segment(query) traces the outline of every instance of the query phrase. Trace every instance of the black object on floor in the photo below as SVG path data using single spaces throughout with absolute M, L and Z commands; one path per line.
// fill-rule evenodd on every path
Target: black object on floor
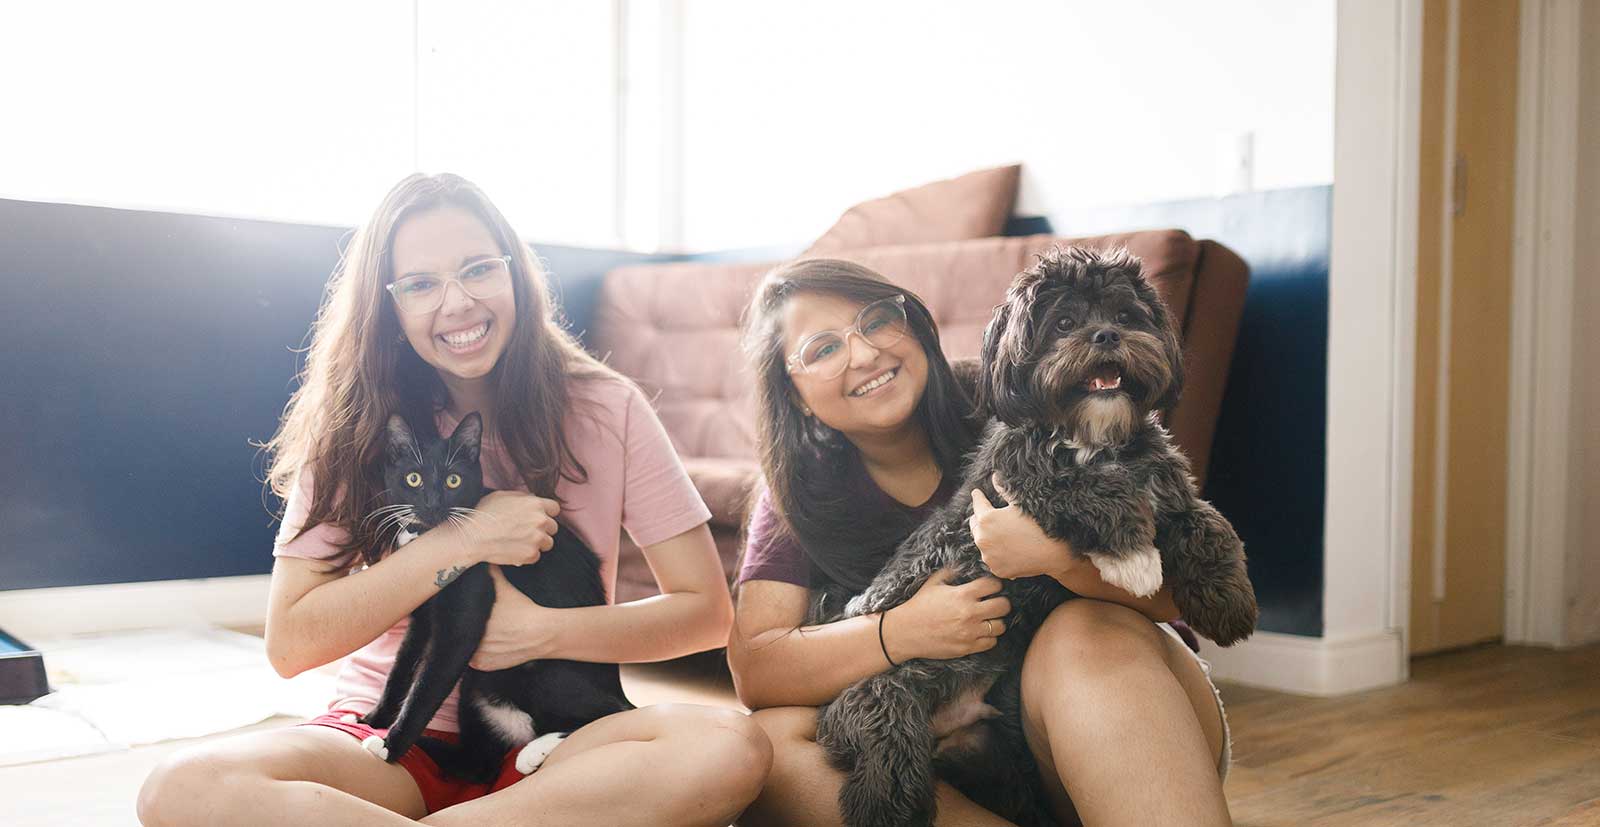
M 0 704 L 25 704 L 49 692 L 42 654 L 0 629 Z

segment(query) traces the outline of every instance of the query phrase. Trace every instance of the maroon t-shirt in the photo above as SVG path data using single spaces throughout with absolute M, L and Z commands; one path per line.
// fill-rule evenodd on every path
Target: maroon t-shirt
M 781 518 L 772 502 L 770 491 L 763 487 L 750 516 L 744 559 L 738 577 L 739 584 L 749 580 L 767 580 L 788 583 L 806 588 L 811 586 L 809 560 L 797 540 L 787 531 L 783 530 Z M 908 525 L 918 526 L 929 518 L 954 495 L 959 481 L 947 474 L 928 501 L 918 506 L 907 506 L 886 493 L 862 470 L 853 481 L 869 503 L 868 511 L 889 514 L 896 512 L 909 516 Z
M 789 532 L 782 530 L 781 520 L 772 502 L 770 492 L 764 485 L 751 512 L 744 557 L 737 581 L 764 580 L 787 583 L 805 588 L 811 588 L 809 560 L 798 542 Z M 944 477 L 937 489 L 927 502 L 915 507 L 905 505 L 883 492 L 864 470 L 855 476 L 861 495 L 870 499 L 881 513 L 897 512 L 910 516 L 909 525 L 920 525 L 955 494 L 958 480 L 950 476 Z M 1199 644 L 1194 632 L 1181 619 L 1170 623 L 1191 650 L 1199 652 Z

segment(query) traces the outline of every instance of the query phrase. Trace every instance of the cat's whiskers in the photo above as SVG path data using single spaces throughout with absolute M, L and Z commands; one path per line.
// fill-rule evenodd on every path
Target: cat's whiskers
M 483 513 L 469 507 L 451 507 L 447 520 L 459 526 L 472 542 L 478 542 L 478 537 L 472 516 L 479 516 Z
M 476 538 L 472 533 L 469 526 L 465 520 L 453 511 L 447 515 L 446 520 L 449 524 L 456 526 L 466 535 L 468 540 L 472 542 L 476 542 Z
M 417 521 L 414 507 L 406 505 L 391 511 L 383 517 L 375 530 L 375 534 L 382 535 L 392 529 L 397 530 L 406 528 Z
M 363 527 L 374 520 L 383 518 L 385 515 L 400 511 L 405 511 L 412 507 L 408 505 L 400 504 L 381 507 L 372 511 L 362 522 Z
M 462 530 L 468 537 L 469 541 L 475 544 L 482 542 L 478 527 L 472 520 L 464 518 L 457 517 Z
M 473 519 L 483 518 L 498 522 L 499 518 L 495 515 L 475 508 L 467 507 L 456 507 L 451 511 L 458 511 Z

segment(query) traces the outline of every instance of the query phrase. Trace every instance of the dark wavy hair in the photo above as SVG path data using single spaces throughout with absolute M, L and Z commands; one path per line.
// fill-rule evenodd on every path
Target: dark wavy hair
M 786 264 L 768 273 L 759 285 L 746 319 L 745 348 L 756 370 L 759 454 L 764 477 L 783 529 L 795 539 L 810 559 L 813 590 L 835 583 L 854 594 L 866 588 L 898 545 L 916 527 L 908 517 L 868 509 L 852 481 L 866 476 L 858 449 L 841 433 L 801 413 L 799 397 L 787 369 L 781 312 L 789 298 L 804 294 L 833 296 L 861 305 L 903 294 L 910 331 L 927 354 L 929 380 L 915 413 L 927 435 L 936 461 L 946 478 L 959 478 L 967 454 L 977 445 L 983 423 L 976 415 L 973 400 L 956 378 L 941 349 L 936 323 L 920 298 L 860 264 L 834 259 L 808 259 Z

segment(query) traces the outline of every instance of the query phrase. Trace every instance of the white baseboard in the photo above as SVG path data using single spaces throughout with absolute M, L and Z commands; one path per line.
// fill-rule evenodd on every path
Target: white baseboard
M 1340 695 L 1397 684 L 1406 680 L 1406 660 L 1401 636 L 1392 630 L 1362 636 L 1331 639 L 1259 631 L 1243 643 L 1224 649 L 1202 639 L 1202 656 L 1213 664 L 1213 678 L 1279 691 L 1318 696 Z
M 226 626 L 264 625 L 270 576 L 263 575 L 5 591 L 0 591 L 0 627 L 26 641 L 51 640 L 77 635 L 132 629 L 205 625 Z

